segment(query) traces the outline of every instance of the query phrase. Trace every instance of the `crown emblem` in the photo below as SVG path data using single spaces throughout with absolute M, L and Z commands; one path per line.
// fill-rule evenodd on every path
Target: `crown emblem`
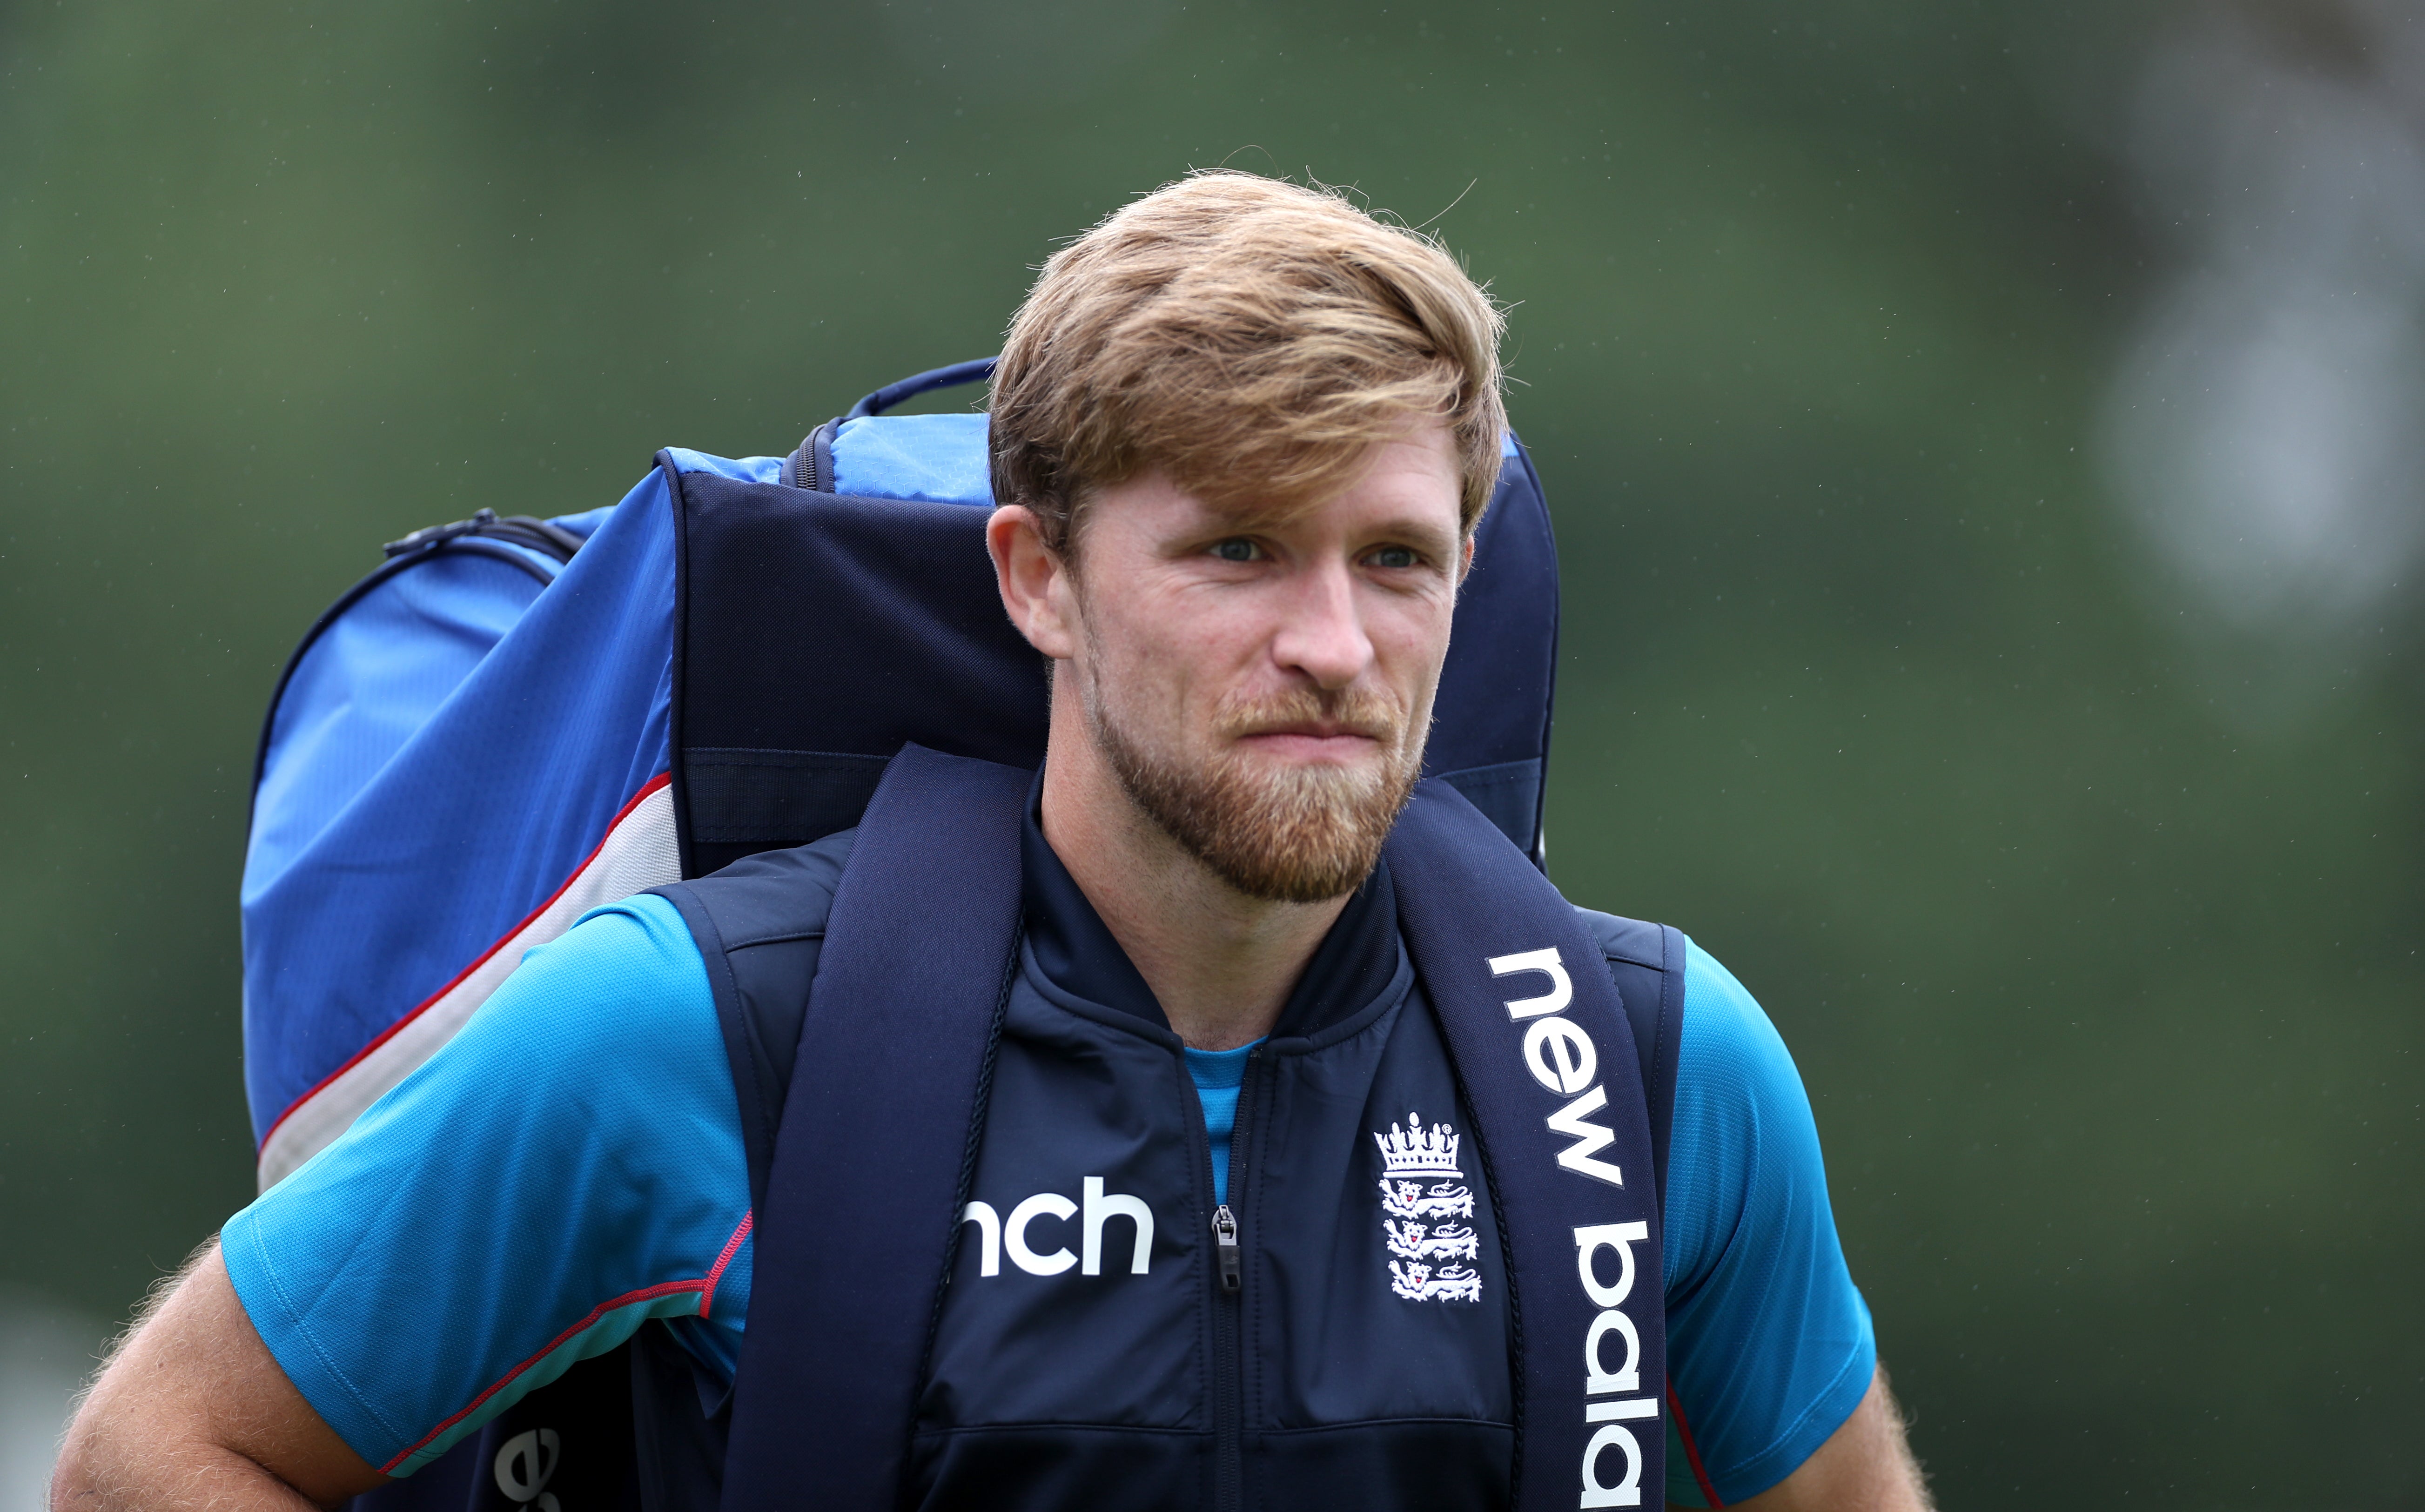
M 1460 1139 L 1448 1124 L 1436 1124 L 1425 1130 L 1417 1114 L 1410 1112 L 1405 1127 L 1389 1126 L 1387 1134 L 1373 1135 L 1381 1153 L 1387 1177 L 1432 1175 L 1461 1178 L 1458 1157 Z

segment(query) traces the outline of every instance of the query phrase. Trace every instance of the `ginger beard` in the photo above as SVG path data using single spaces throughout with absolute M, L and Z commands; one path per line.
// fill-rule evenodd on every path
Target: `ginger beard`
M 1334 694 L 1297 688 L 1261 699 L 1225 698 L 1211 720 L 1211 753 L 1192 758 L 1127 720 L 1100 679 L 1101 650 L 1090 623 L 1085 632 L 1091 652 L 1082 676 L 1083 701 L 1090 736 L 1132 801 L 1180 845 L 1237 892 L 1263 901 L 1314 904 L 1354 892 L 1369 875 L 1420 774 L 1430 700 L 1415 720 L 1380 692 L 1356 686 Z M 1354 765 L 1255 761 L 1236 744 L 1244 735 L 1312 719 L 1326 719 L 1376 741 L 1382 760 Z

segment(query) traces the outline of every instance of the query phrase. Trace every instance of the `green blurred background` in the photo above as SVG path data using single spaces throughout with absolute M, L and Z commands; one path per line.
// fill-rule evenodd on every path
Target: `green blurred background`
M 234 903 L 256 724 L 283 656 L 316 612 L 405 531 L 475 509 L 562 513 L 613 502 L 664 444 L 772 454 L 881 380 L 991 349 L 1036 262 L 1131 194 L 1215 163 L 1334 182 L 1442 234 L 1512 308 L 1511 409 L 1547 479 L 1565 558 L 1566 626 L 1550 820 L 1552 873 L 1581 902 L 1678 923 L 1734 968 L 1786 1032 L 1816 1102 L 1843 1241 L 1947 1506 L 2425 1507 L 2420 1220 L 2420 629 L 2414 591 L 2425 458 L 2425 34 L 2405 8 L 2350 0 L 2246 4 L 1706 0 L 1694 5 L 898 0 L 890 6 L 469 3 L 411 7 L 0 7 L 0 1457 L 46 1443 L 68 1360 L 249 1196 Z

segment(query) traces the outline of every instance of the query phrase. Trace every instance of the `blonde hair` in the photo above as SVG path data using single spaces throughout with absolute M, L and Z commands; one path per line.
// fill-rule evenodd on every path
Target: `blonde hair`
M 1158 469 L 1189 492 L 1227 505 L 1291 508 L 1350 483 L 1372 443 L 1427 415 L 1448 423 L 1460 466 L 1462 528 L 1473 529 L 1497 487 L 1505 421 L 1499 385 L 1500 311 L 1437 240 L 1366 214 L 1340 194 L 1226 169 L 1195 174 L 1126 205 L 1049 260 L 1011 325 L 990 394 L 993 496 L 1036 512 L 1049 548 L 1068 555 L 1092 491 Z

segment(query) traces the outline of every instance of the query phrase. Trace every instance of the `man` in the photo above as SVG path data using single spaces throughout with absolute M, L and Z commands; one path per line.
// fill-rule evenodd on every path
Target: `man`
M 991 400 L 995 509 L 986 534 L 1004 610 L 1052 668 L 1049 748 L 1020 843 L 1024 922 L 963 1228 L 918 1399 L 908 1499 L 936 1505 L 1503 1505 L 1513 1472 L 1514 1334 L 1492 1201 L 1441 1110 L 1463 1101 L 1427 989 L 1411 969 L 1382 855 L 1419 774 L 1455 602 L 1502 456 L 1496 311 L 1443 250 L 1329 196 L 1232 172 L 1178 183 L 1124 209 L 1051 261 L 1012 328 Z M 454 1040 L 327 1150 L 238 1216 L 120 1349 L 73 1424 L 53 1490 L 56 1508 L 327 1505 L 413 1473 L 568 1367 L 639 1338 L 675 1340 L 702 1378 L 702 1404 L 734 1382 L 760 1273 L 743 1130 L 699 926 L 667 896 L 646 893 L 596 911 L 525 963 Z M 1833 1231 L 1810 1112 L 1784 1047 L 1743 989 L 1696 948 L 1687 958 L 1662 1247 L 1668 1380 L 1669 1501 L 1791 1509 L 1907 1509 L 1926 1504 Z M 817 944 L 857 841 L 845 832 L 784 859 L 791 941 Z M 1255 1344 L 1210 1343 L 1201 1319 L 1244 1295 Z M 540 1448 L 498 1484 L 551 1512 Z M 1375 1145 L 1390 1165 L 1457 1182 L 1375 1183 Z M 1586 1457 L 1582 1504 L 1626 1504 Z M 1085 1169 L 1085 1207 L 1047 1189 Z M 1640 926 L 1583 914 L 1598 940 Z

